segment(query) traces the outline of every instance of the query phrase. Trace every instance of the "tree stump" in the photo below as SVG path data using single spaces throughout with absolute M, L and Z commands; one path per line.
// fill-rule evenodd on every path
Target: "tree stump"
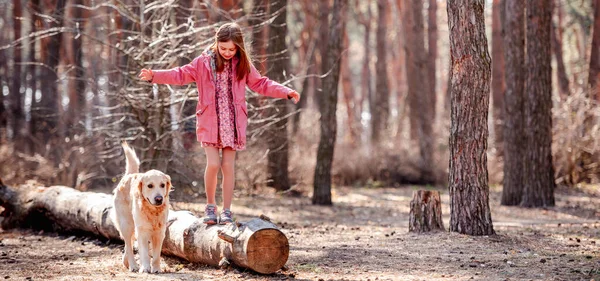
M 208 225 L 188 211 L 170 211 L 167 232 L 163 244 L 162 253 L 179 257 L 190 261 L 216 266 L 232 264 L 266 274 L 274 273 L 286 264 L 289 254 L 289 245 L 287 237 L 266 217 L 255 218 L 247 222 L 225 225 Z M 2 228 L 19 227 L 31 227 L 64 231 L 89 233 L 110 239 L 122 240 L 110 216 L 113 211 L 113 195 L 91 192 L 81 192 L 70 187 L 60 186 L 45 187 L 33 184 L 22 185 L 16 188 L 5 186 L 0 180 L 0 204 L 4 209 L 0 220 Z
M 439 231 L 437 230 L 445 231 L 442 218 L 440 193 L 437 191 L 418 190 L 418 191 L 413 192 L 413 198 L 410 204 L 409 227 L 409 232 L 422 232 Z

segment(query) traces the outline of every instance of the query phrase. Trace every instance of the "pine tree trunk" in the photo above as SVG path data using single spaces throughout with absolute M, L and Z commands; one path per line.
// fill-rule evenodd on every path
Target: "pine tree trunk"
M 552 47 L 554 55 L 556 60 L 558 81 L 561 96 L 565 97 L 570 95 L 569 84 L 569 80 L 567 75 L 564 61 L 563 57 L 562 42 L 562 32 L 560 32 L 562 19 L 562 8 L 559 3 L 555 6 L 559 18 L 558 22 L 558 26 L 552 25 L 551 38 L 552 36 Z M 555 4 L 559 1 L 555 0 Z
M 8 68 L 8 56 L 5 49 L 0 49 L 0 87 L 3 88 L 9 85 L 7 79 L 9 71 Z M 4 106 L 4 95 L 0 93 L 0 141 L 4 141 L 6 137 L 7 121 L 7 112 Z M 0 46 L 5 46 L 10 41 L 8 32 L 2 32 L 0 35 Z M 8 12 L 8 8 L 0 14 L 3 18 L 7 17 L 6 13 Z M 0 4 L 4 7 L 8 4 Z
M 422 12 L 423 8 L 422 0 L 407 0 L 403 8 L 404 24 L 404 28 L 406 36 L 406 55 L 408 90 L 408 100 L 410 108 L 410 117 L 411 131 L 417 134 L 417 140 L 419 144 L 420 158 L 419 166 L 422 174 L 421 179 L 423 183 L 430 183 L 434 182 L 433 168 L 433 135 L 431 113 L 431 96 L 430 83 L 423 83 L 424 77 L 428 77 L 427 72 L 427 62 L 424 41 L 424 24 Z
M 389 111 L 390 111 L 389 102 L 390 95 L 387 74 L 387 66 L 388 64 L 386 51 L 389 47 L 386 37 L 387 22 L 386 15 L 386 9 L 389 9 L 388 0 L 377 0 L 378 13 L 378 17 L 376 35 L 376 48 L 377 54 L 376 71 L 377 75 L 375 75 L 376 85 L 376 89 L 374 99 L 374 106 L 371 114 L 372 140 L 374 144 L 378 143 L 388 127 Z
M 441 200 L 439 191 L 433 191 L 420 190 L 413 192 L 413 198 L 410 203 L 409 224 L 409 232 L 415 232 L 445 231 L 443 223 L 441 209 Z
M 366 9 L 367 9 L 366 13 L 361 19 L 361 23 L 365 30 L 364 32 L 363 43 L 365 47 L 365 55 L 363 59 L 361 74 L 361 97 L 359 103 L 359 112 L 363 113 L 364 109 L 364 103 L 368 101 L 369 107 L 369 112 L 373 112 L 372 111 L 371 97 L 373 96 L 372 89 L 370 82 L 372 77 L 372 74 L 370 66 L 371 62 L 371 50 L 370 43 L 371 39 L 372 19 L 372 15 L 370 5 L 366 4 Z M 367 0 L 367 3 L 371 2 Z
M 438 52 L 437 44 L 438 44 L 437 39 L 438 35 L 437 28 L 437 0 L 429 0 L 428 15 L 428 28 L 427 32 L 428 36 L 428 46 L 427 65 L 428 81 L 430 93 L 429 101 L 429 120 L 435 120 L 437 99 L 436 92 L 436 67 Z
M 79 123 L 84 121 L 84 114 L 86 111 L 86 95 L 85 91 L 86 87 L 85 80 L 85 72 L 83 66 L 83 62 L 82 41 L 84 37 L 78 34 L 73 34 L 72 42 L 72 49 L 74 73 L 73 79 L 75 86 L 69 89 L 69 102 L 67 122 L 67 135 L 79 134 L 84 131 L 84 126 Z M 83 17 L 82 9 L 77 6 L 83 5 L 83 0 L 75 0 L 75 6 L 71 7 L 73 19 L 75 20 L 74 27 L 79 32 L 85 32 L 85 27 L 86 19 L 82 19 Z
M 450 231 L 471 235 L 489 235 L 494 234 L 489 203 L 489 194 L 487 160 L 488 113 L 491 73 L 491 64 L 485 30 L 484 9 L 484 0 L 449 0 L 448 5 L 448 16 L 450 35 L 450 48 L 452 61 L 450 158 L 449 181 L 451 217 L 450 222 Z
M 59 94 L 57 88 L 59 59 L 62 40 L 62 33 L 58 33 L 50 37 L 45 51 L 45 56 L 41 86 L 43 92 L 40 107 L 40 111 L 38 117 L 39 123 L 39 127 L 36 131 L 41 132 L 42 139 L 51 145 L 55 145 L 60 138 L 59 133 Z M 53 20 L 48 23 L 48 28 L 61 28 L 63 24 L 66 0 L 56 0 L 54 7 L 45 7 L 53 12 L 51 13 Z M 58 151 L 54 150 L 53 161 L 58 161 Z
M 524 141 L 525 135 L 524 128 L 525 124 L 524 119 L 524 100 L 525 80 L 526 74 L 524 65 L 525 61 L 525 32 L 524 28 L 525 14 L 525 2 L 520 0 L 505 0 L 504 52 L 505 60 L 506 90 L 504 100 L 504 174 L 501 204 L 509 206 L 519 205 L 521 202 L 523 187 L 524 175 L 523 167 L 524 155 Z
M 31 100 L 29 125 L 27 133 L 30 137 L 26 138 L 28 152 L 31 154 L 36 151 L 35 145 L 31 138 L 36 135 L 36 130 L 38 127 L 38 118 L 37 109 L 39 105 L 35 97 L 38 87 L 39 78 L 37 65 L 36 48 L 41 44 L 36 40 L 32 40 L 28 56 L 28 60 L 30 63 L 27 67 L 27 71 L 31 76 L 28 82 L 28 86 L 31 90 L 32 96 Z M 36 33 L 39 28 L 38 24 L 40 23 L 39 17 L 37 16 L 40 12 L 39 0 L 32 0 L 28 2 L 31 17 L 30 21 L 31 27 L 31 33 Z
M 321 71 L 326 72 L 331 69 L 330 75 L 326 76 L 323 81 L 323 92 L 320 96 L 321 100 L 319 104 L 321 116 L 320 119 L 320 138 L 317 150 L 317 159 L 314 178 L 314 191 L 312 201 L 313 204 L 324 205 L 331 205 L 331 173 L 337 130 L 337 120 L 336 115 L 339 77 L 340 73 L 340 63 L 339 59 L 342 49 L 343 30 L 345 25 L 344 21 L 348 0 L 334 0 L 334 5 L 332 11 L 333 14 L 330 26 L 329 40 L 327 44 L 327 55 L 323 57 L 325 60 Z
M 554 194 L 555 184 L 551 149 L 552 141 L 552 100 L 551 77 L 552 73 L 551 64 L 551 48 L 552 0 L 540 0 L 538 1 L 527 1 L 527 47 L 527 77 L 525 103 L 526 139 L 524 170 L 525 174 L 524 181 L 525 185 L 521 205 L 527 207 L 555 206 Z
M 288 172 L 288 133 L 287 126 L 288 100 L 284 99 L 279 99 L 270 103 L 272 107 L 269 111 L 269 116 L 278 120 L 266 133 L 266 137 L 269 150 L 267 155 L 268 163 L 268 181 L 267 185 L 272 187 L 279 191 L 289 190 L 290 186 Z M 276 0 L 270 8 L 270 15 L 278 14 L 270 25 L 269 30 L 270 39 L 267 50 L 269 54 L 278 54 L 270 60 L 270 70 L 267 76 L 276 81 L 283 82 L 288 78 L 284 75 L 289 72 L 289 56 L 285 39 L 287 32 L 286 17 L 287 19 L 287 0 Z
M 591 89 L 595 89 L 596 93 L 596 100 L 600 100 L 600 88 L 596 88 L 600 83 L 600 0 L 595 0 L 594 7 L 594 22 L 591 55 L 590 61 L 588 82 Z
M 12 119 L 12 125 L 13 139 L 17 149 L 21 151 L 21 143 L 25 118 L 23 104 L 23 95 L 21 94 L 22 78 L 22 60 L 23 44 L 18 44 L 13 47 L 13 68 L 9 102 L 10 102 L 10 119 Z M 16 40 L 22 37 L 22 27 L 21 23 L 23 15 L 22 6 L 22 1 L 13 1 L 13 21 L 14 39 Z
M 502 0 L 494 0 L 492 14 L 492 89 L 493 109 L 494 117 L 495 147 L 499 156 L 503 156 L 503 130 L 504 118 L 503 114 L 504 108 L 504 96 L 506 89 L 505 78 L 505 66 L 503 44 L 502 33 L 503 35 L 501 15 L 504 1 Z
M 352 75 L 349 64 L 350 52 L 345 51 L 343 54 L 341 61 L 341 79 L 342 91 L 344 99 L 344 103 L 346 107 L 347 119 L 348 140 L 352 146 L 357 146 L 360 139 L 357 133 L 357 127 L 361 126 L 357 124 L 357 120 L 355 116 L 355 108 L 354 89 L 352 83 Z M 345 46 L 349 46 L 349 42 L 347 28 L 344 29 L 343 44 Z
M 224 259 L 239 266 L 265 274 L 274 273 L 286 264 L 289 254 L 289 245 L 287 237 L 272 223 L 264 216 L 246 222 L 224 226 L 218 225 L 209 227 L 188 211 L 169 211 L 169 222 L 162 250 L 163 254 L 176 256 L 191 261 L 216 266 Z M 62 186 L 42 187 L 26 185 L 15 188 L 7 187 L 0 182 L 0 204 L 10 216 L 4 219 L 1 226 L 5 229 L 13 227 L 30 227 L 55 231 L 63 231 L 90 234 L 116 240 L 122 240 L 111 218 L 113 210 L 113 196 L 108 194 L 89 192 L 80 192 L 69 187 Z
M 196 143 L 196 129 L 195 118 L 191 118 L 183 122 L 182 134 L 179 137 L 183 146 L 186 151 L 191 151 Z M 179 6 L 176 10 L 176 24 L 179 26 L 187 24 L 190 18 L 196 18 L 192 16 L 193 2 L 195 1 L 189 0 L 179 1 Z M 196 103 L 191 99 L 197 95 L 197 91 L 187 91 L 187 96 L 184 103 L 182 105 L 182 114 L 181 118 L 185 118 L 195 116 L 196 110 Z M 192 42 L 189 36 L 184 36 L 181 40 L 180 45 L 185 46 L 190 45 Z M 183 56 L 179 58 L 179 65 L 185 65 L 191 62 L 191 58 Z M 181 28 L 181 33 L 188 33 L 189 31 Z

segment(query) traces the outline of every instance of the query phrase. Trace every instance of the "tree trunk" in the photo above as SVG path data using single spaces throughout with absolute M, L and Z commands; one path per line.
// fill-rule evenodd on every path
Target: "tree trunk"
M 376 83 L 376 89 L 374 99 L 374 105 L 372 108 L 371 113 L 372 141 L 375 146 L 380 140 L 382 135 L 386 135 L 386 131 L 388 127 L 388 122 L 390 109 L 389 102 L 390 96 L 387 75 L 387 66 L 388 64 L 386 51 L 389 47 L 386 38 L 387 21 L 386 16 L 386 9 L 389 9 L 389 5 L 388 0 L 377 0 L 378 13 L 378 17 L 376 33 L 376 53 L 377 51 L 376 73 L 375 77 Z
M 365 53 L 362 66 L 361 77 L 361 95 L 359 103 L 359 111 L 362 115 L 364 103 L 367 101 L 369 102 L 369 107 L 372 107 L 371 102 L 372 90 L 370 82 L 372 75 L 370 66 L 371 50 L 370 44 L 371 36 L 372 17 L 370 5 L 370 1 L 367 0 L 366 8 L 367 10 L 365 14 L 360 14 L 360 22 L 365 28 L 363 41 L 364 39 Z
M 348 136 L 348 140 L 352 146 L 358 146 L 360 139 L 357 132 L 357 128 L 361 125 L 356 123 L 358 123 L 354 113 L 356 109 L 355 104 L 354 92 L 354 88 L 352 82 L 352 75 L 349 63 L 350 55 L 350 51 L 344 51 L 342 54 L 340 70 L 341 74 L 342 86 L 342 91 L 344 99 L 344 103 L 346 107 Z M 347 28 L 345 28 L 343 38 L 343 46 L 349 46 L 349 42 Z
M 286 264 L 289 254 L 289 244 L 287 238 L 272 222 L 257 218 L 246 222 L 224 226 L 218 225 L 209 227 L 188 211 L 169 211 L 169 223 L 163 244 L 162 253 L 179 257 L 194 262 L 217 266 L 223 258 L 241 267 L 248 268 L 260 273 L 269 274 L 275 272 Z M 30 185 L 25 185 L 18 188 L 10 188 L 0 183 L 0 205 L 6 208 L 5 213 L 10 215 L 2 221 L 2 228 L 8 228 L 18 226 L 32 227 L 57 231 L 81 232 L 116 240 L 122 240 L 111 218 L 113 207 L 112 195 L 92 192 L 81 192 L 66 186 L 41 187 Z
M 596 89 L 596 100 L 600 100 L 600 89 L 596 88 L 600 81 L 600 0 L 596 0 L 594 4 L 594 22 L 591 55 L 590 61 L 588 82 L 591 89 Z
M 492 89 L 493 109 L 494 117 L 495 147 L 497 151 L 497 155 L 501 157 L 503 154 L 503 130 L 504 118 L 503 114 L 504 108 L 504 96 L 506 88 L 504 77 L 505 66 L 503 44 L 502 33 L 503 35 L 501 14 L 503 9 L 504 0 L 493 0 L 492 21 Z
M 570 95 L 569 84 L 569 80 L 567 75 L 563 57 L 562 42 L 562 32 L 560 32 L 561 28 L 562 18 L 562 8 L 559 3 L 555 8 L 557 9 L 557 13 L 559 18 L 558 22 L 558 26 L 552 25 L 551 38 L 552 36 L 552 47 L 554 55 L 556 60 L 558 81 L 561 96 L 564 97 Z M 559 2 L 555 0 L 556 3 Z
M 28 81 L 28 86 L 31 90 L 31 94 L 30 119 L 27 133 L 29 136 L 26 140 L 28 149 L 30 154 L 33 154 L 36 150 L 33 136 L 36 136 L 36 130 L 38 127 L 38 118 L 37 109 L 39 105 L 36 99 L 36 94 L 38 90 L 38 84 L 39 80 L 36 55 L 36 48 L 40 43 L 36 40 L 32 39 L 28 56 L 28 60 L 30 63 L 27 67 L 27 71 L 30 75 L 30 79 Z M 31 25 L 31 33 L 35 33 L 39 30 L 41 22 L 37 16 L 40 12 L 39 0 L 32 0 L 28 2 L 31 17 L 30 21 Z
M 23 125 L 25 119 L 23 105 L 23 97 L 21 94 L 22 78 L 22 56 L 23 48 L 22 44 L 16 44 L 13 48 L 13 68 L 9 103 L 10 101 L 10 118 L 12 121 L 12 127 L 13 139 L 17 149 L 21 151 L 21 141 L 23 133 Z M 22 1 L 18 0 L 19 1 L 13 1 L 13 23 L 14 37 L 15 41 L 22 37 L 22 28 L 21 21 L 23 20 Z
M 196 127 L 195 118 L 191 118 L 183 122 L 183 129 L 180 137 L 183 144 L 183 148 L 187 151 L 193 150 L 195 144 L 197 143 L 196 138 Z M 188 24 L 188 21 L 192 18 L 199 20 L 194 16 L 192 16 L 193 2 L 192 0 L 187 0 L 183 1 L 179 1 L 179 6 L 176 10 L 176 24 L 179 26 Z M 198 95 L 193 91 L 187 91 L 187 96 L 184 103 L 182 105 L 182 114 L 181 118 L 185 118 L 195 116 L 196 110 L 196 104 L 193 100 L 193 97 Z M 184 36 L 181 40 L 180 46 L 188 46 L 193 43 L 190 38 L 190 36 Z M 179 65 L 185 65 L 191 62 L 191 58 L 182 55 L 179 60 Z M 189 34 L 189 29 L 180 29 L 180 33 L 185 33 Z
M 448 5 L 448 16 L 450 35 L 450 48 L 452 61 L 450 158 L 449 181 L 451 217 L 450 222 L 450 231 L 471 235 L 489 235 L 494 234 L 489 203 L 489 195 L 487 161 L 487 143 L 488 129 L 487 125 L 491 76 L 491 64 L 485 30 L 484 9 L 484 0 L 449 0 Z
M 551 76 L 552 72 L 551 65 L 551 48 L 552 0 L 540 0 L 538 1 L 527 1 L 527 45 L 527 77 L 525 102 L 526 140 L 524 171 L 524 181 L 525 185 L 521 205 L 527 207 L 555 206 L 554 193 L 555 188 L 554 173 L 552 158 L 552 101 Z
M 403 8 L 404 26 L 406 37 L 406 56 L 408 88 L 408 101 L 410 106 L 411 132 L 416 132 L 419 144 L 420 158 L 419 166 L 422 174 L 422 183 L 434 183 L 433 164 L 433 135 L 431 113 L 431 96 L 430 83 L 423 83 L 423 78 L 428 77 L 427 72 L 427 62 L 424 44 L 424 24 L 422 12 L 423 6 L 422 0 L 407 0 Z M 416 126 L 416 130 L 412 129 Z
M 441 200 L 439 191 L 433 191 L 420 190 L 413 192 L 413 198 L 410 203 L 409 224 L 409 232 L 428 232 L 432 231 L 445 230 L 443 223 L 441 209 Z
M 48 144 L 55 145 L 60 138 L 58 133 L 59 125 L 59 94 L 57 89 L 58 85 L 58 70 L 62 37 L 62 33 L 58 33 L 50 37 L 45 51 L 47 52 L 45 56 L 41 86 L 43 92 L 40 107 L 40 111 L 38 116 L 39 120 L 39 127 L 36 131 L 41 132 L 41 137 Z M 57 0 L 53 8 L 45 7 L 52 11 L 52 16 L 53 20 L 48 22 L 48 29 L 55 28 L 61 28 L 63 24 L 66 0 Z M 54 150 L 52 157 L 53 161 L 58 161 L 58 150 Z
M 524 140 L 525 136 L 524 127 L 524 111 L 525 69 L 524 65 L 525 59 L 525 35 L 524 24 L 525 2 L 520 0 L 505 0 L 504 52 L 506 63 L 505 73 L 506 77 L 506 90 L 504 98 L 504 171 L 503 187 L 501 205 L 513 206 L 521 203 L 524 177 L 523 165 L 524 157 Z
M 347 0 L 334 0 L 333 13 L 330 26 L 331 28 L 328 38 L 327 49 L 328 52 L 321 70 L 326 73 L 330 68 L 332 72 L 323 79 L 323 91 L 320 97 L 320 138 L 317 153 L 317 159 L 314 178 L 314 191 L 312 200 L 313 204 L 324 205 L 331 205 L 331 173 L 337 130 L 337 120 L 336 115 L 339 77 L 340 73 L 340 63 L 339 59 L 342 49 L 342 42 L 343 32 L 345 24 L 344 20 L 348 2 Z
M 314 88 L 310 85 L 315 79 L 308 76 L 316 73 L 315 68 L 316 39 L 314 35 L 315 31 L 316 21 L 314 15 L 313 2 L 302 2 L 302 9 L 305 20 L 305 24 L 299 37 L 307 39 L 301 41 L 301 53 L 303 56 L 304 63 L 300 62 L 297 65 L 304 65 L 305 75 L 301 85 L 301 94 L 302 98 L 300 100 L 293 108 L 297 111 L 292 118 L 292 129 L 293 135 L 296 135 L 298 131 L 301 117 L 303 114 L 302 110 L 306 108 L 308 99 L 313 96 Z
M 278 191 L 288 190 L 291 186 L 290 185 L 288 173 L 288 133 L 287 126 L 288 100 L 284 99 L 278 99 L 271 103 L 272 108 L 269 111 L 269 115 L 277 120 L 266 132 L 266 137 L 269 150 L 267 156 L 268 162 L 267 185 L 274 188 Z M 270 70 L 267 74 L 270 78 L 276 81 L 282 82 L 286 80 L 286 73 L 289 73 L 289 56 L 285 39 L 287 35 L 287 27 L 286 23 L 287 13 L 287 0 L 276 0 L 270 8 L 270 14 L 274 15 L 278 14 L 274 19 L 269 27 L 270 42 L 267 49 L 269 54 L 276 54 L 270 61 Z
M 239 0 L 220 0 L 219 2 L 218 0 L 219 6 L 219 8 L 225 13 L 218 13 L 217 21 L 229 21 L 233 20 L 238 19 L 242 16 L 243 16 L 243 7 L 242 2 L 241 4 Z
M 437 45 L 437 39 L 438 35 L 437 28 L 437 0 L 429 0 L 428 15 L 428 28 L 427 32 L 428 38 L 428 44 L 427 67 L 429 90 L 430 90 L 429 105 L 430 107 L 428 112 L 430 120 L 435 120 L 436 104 L 437 100 L 436 93 L 436 63 L 438 50 Z
M 8 87 L 9 83 L 7 79 L 9 71 L 8 68 L 8 56 L 5 49 L 0 49 L 0 88 Z M 4 105 L 4 95 L 0 93 L 0 141 L 4 141 L 6 136 L 7 122 L 7 111 Z M 2 32 L 0 35 L 0 46 L 6 46 L 10 40 L 8 37 L 9 36 L 8 32 Z M 5 9 L 0 15 L 4 19 L 7 15 L 8 9 Z M 0 3 L 1 7 L 6 7 L 8 4 L 1 4 Z
M 74 76 L 71 78 L 75 85 L 69 89 L 69 103 L 67 115 L 67 135 L 73 135 L 82 133 L 85 129 L 84 125 L 79 123 L 85 121 L 83 117 L 86 110 L 86 94 L 85 71 L 83 67 L 83 62 L 82 41 L 84 37 L 77 33 L 71 38 L 72 42 L 72 59 L 74 70 Z M 74 5 L 71 9 L 74 22 L 74 28 L 79 32 L 85 32 L 85 24 L 87 20 L 83 18 L 83 10 L 77 6 L 83 5 L 83 0 L 75 0 Z

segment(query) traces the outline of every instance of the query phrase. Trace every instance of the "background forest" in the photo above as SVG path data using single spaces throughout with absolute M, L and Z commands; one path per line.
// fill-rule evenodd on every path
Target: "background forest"
M 143 168 L 165 169 L 175 180 L 179 197 L 203 193 L 204 154 L 194 135 L 196 92 L 194 85 L 179 87 L 149 84 L 136 78 L 141 68 L 167 69 L 188 63 L 212 43 L 215 30 L 224 22 L 235 21 L 244 27 L 256 66 L 263 74 L 302 93 L 300 104 L 266 99 L 248 91 L 250 126 L 248 150 L 238 154 L 236 189 L 248 191 L 267 185 L 281 191 L 301 192 L 325 189 L 325 193 L 314 192 L 313 203 L 331 204 L 330 185 L 380 186 L 415 184 L 447 185 L 448 176 L 450 120 L 450 48 L 446 0 L 351 0 L 344 9 L 334 10 L 332 1 L 287 1 L 265 0 L 243 1 L 171 1 L 17 0 L 0 2 L 0 90 L 0 173 L 4 182 L 17 183 L 33 178 L 46 185 L 61 184 L 81 189 L 111 187 L 123 172 L 124 161 L 119 143 L 126 139 L 135 146 L 143 161 Z M 598 1 L 586 0 L 549 0 L 552 24 L 551 134 L 553 178 L 558 185 L 574 186 L 581 183 L 597 183 L 599 171 L 598 116 L 599 35 Z M 506 184 L 507 169 L 520 169 L 525 160 L 504 156 L 527 148 L 526 134 L 536 124 L 515 125 L 514 120 L 527 120 L 514 108 L 521 108 L 527 100 L 514 100 L 511 84 L 534 64 L 518 69 L 505 62 L 507 43 L 517 29 L 507 27 L 514 12 L 499 0 L 485 2 L 485 26 L 492 64 L 488 125 L 487 158 L 490 184 Z M 341 25 L 330 23 L 337 17 Z M 504 139 L 513 132 L 511 142 Z

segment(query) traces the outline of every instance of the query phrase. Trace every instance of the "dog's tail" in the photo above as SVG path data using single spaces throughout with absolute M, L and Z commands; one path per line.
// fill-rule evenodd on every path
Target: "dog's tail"
M 126 141 L 122 141 L 122 147 L 123 147 L 126 159 L 126 170 L 125 174 L 139 173 L 139 168 L 140 162 L 134 150 L 128 145 Z

